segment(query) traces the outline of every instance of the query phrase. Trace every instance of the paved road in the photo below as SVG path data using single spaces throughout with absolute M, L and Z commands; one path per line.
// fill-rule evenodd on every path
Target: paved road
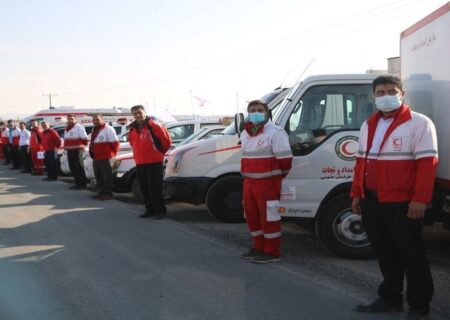
M 136 219 L 142 208 L 135 204 L 116 200 L 101 202 L 91 199 L 90 191 L 70 191 L 66 182 L 48 182 L 1 167 L 0 175 L 0 319 L 10 320 L 23 319 L 269 319 L 398 319 L 398 316 L 371 316 L 356 314 L 351 310 L 356 303 L 366 302 L 373 297 L 366 287 L 342 280 L 338 272 L 335 277 L 330 275 L 334 270 L 311 268 L 309 262 L 299 263 L 289 256 L 292 252 L 287 245 L 288 254 L 281 263 L 261 266 L 239 260 L 239 254 L 246 249 L 249 239 L 235 241 L 234 228 L 240 234 L 245 235 L 245 225 L 226 225 L 227 231 L 204 215 L 197 221 L 189 220 L 189 214 L 183 215 L 188 206 L 170 205 L 169 219 L 161 221 Z

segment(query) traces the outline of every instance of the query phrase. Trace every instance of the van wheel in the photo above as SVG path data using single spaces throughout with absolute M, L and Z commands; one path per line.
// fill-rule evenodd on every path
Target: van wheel
M 216 181 L 209 189 L 206 195 L 206 204 L 210 213 L 220 221 L 230 223 L 238 223 L 244 221 L 242 202 L 242 178 L 237 176 L 228 176 Z
M 316 232 L 321 243 L 324 247 L 336 255 L 348 258 L 366 258 L 371 257 L 373 253 L 362 224 L 361 216 L 354 214 L 351 210 L 351 200 L 347 194 L 342 194 L 331 199 L 320 211 L 316 220 Z
M 134 197 L 138 203 L 143 204 L 144 202 L 143 196 L 139 186 L 138 179 L 136 178 L 135 177 L 132 183 L 132 193 Z

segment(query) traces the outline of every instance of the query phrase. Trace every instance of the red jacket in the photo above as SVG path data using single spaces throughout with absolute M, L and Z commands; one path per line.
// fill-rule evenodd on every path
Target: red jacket
M 437 141 L 435 127 L 431 120 L 421 114 L 411 111 L 408 106 L 403 105 L 396 114 L 385 134 L 378 153 L 370 153 L 378 122 L 381 117 L 381 113 L 375 113 L 361 127 L 358 150 L 350 196 L 364 198 L 366 165 L 367 161 L 371 162 L 372 169 L 371 173 L 376 179 L 375 183 L 379 201 L 388 202 L 415 201 L 425 203 L 430 203 L 432 197 L 437 160 Z
M 52 128 L 49 128 L 43 132 L 42 147 L 44 151 L 49 151 L 54 150 L 60 147 L 61 145 L 61 140 L 57 132 L 57 131 Z
M 42 130 L 39 129 L 41 128 L 32 128 L 30 131 L 31 135 L 30 140 L 30 149 L 34 151 L 41 151 L 43 150 L 42 145 L 43 138 L 43 134 Z
M 269 120 L 267 123 L 256 132 L 253 132 L 253 124 L 248 121 L 245 125 L 245 129 L 241 135 L 242 150 L 241 169 L 242 175 L 246 178 L 260 179 L 269 178 L 276 178 L 278 179 L 286 177 L 291 168 L 293 156 L 286 131 Z
M 13 141 L 12 145 L 18 147 L 19 145 L 20 136 L 20 132 L 18 128 L 14 126 L 15 127 L 8 129 L 14 133 L 12 133 Z
M 156 163 L 163 162 L 164 158 L 164 154 L 168 151 L 172 143 L 169 133 L 166 128 L 157 122 L 151 119 L 148 119 L 148 126 L 145 126 L 139 130 L 137 121 L 134 121 L 130 126 L 130 130 L 128 138 L 129 142 L 133 149 L 133 154 L 136 164 L 138 165 L 150 163 Z M 159 140 L 161 144 L 162 150 L 158 149 L 148 128 L 149 125 L 152 129 L 153 133 Z
M 9 144 L 9 128 L 5 126 L 1 131 L 0 134 L 1 138 L 1 142 L 6 145 Z
M 91 134 L 91 143 L 89 149 L 91 156 L 94 160 L 101 160 L 113 158 L 117 153 L 119 149 L 119 143 L 117 135 L 115 131 L 111 126 L 105 124 L 99 127 L 95 127 Z
M 64 135 L 64 149 L 67 150 L 77 150 L 81 149 L 88 144 L 88 137 L 86 133 L 85 128 L 81 125 L 77 123 L 76 123 L 72 126 L 68 125 L 65 130 Z

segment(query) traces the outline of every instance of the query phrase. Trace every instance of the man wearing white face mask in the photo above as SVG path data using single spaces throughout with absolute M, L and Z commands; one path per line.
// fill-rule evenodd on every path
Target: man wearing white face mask
M 281 230 L 280 216 L 278 212 L 282 179 L 286 177 L 291 167 L 292 154 L 287 134 L 284 129 L 276 125 L 269 119 L 267 105 L 262 101 L 256 100 L 250 102 L 247 109 L 249 114 L 245 125 L 245 129 L 241 135 L 242 150 L 241 171 L 244 178 L 243 187 L 243 204 L 246 219 L 253 243 L 252 249 L 242 255 L 242 259 L 250 260 L 255 263 L 268 263 L 280 260 Z
M 427 203 L 431 203 L 437 160 L 437 141 L 435 127 L 431 120 L 423 115 L 412 111 L 403 101 L 403 93 L 401 79 L 386 74 L 373 80 L 373 91 L 378 111 L 362 124 L 351 193 L 353 213 L 361 214 L 366 233 L 378 260 L 383 279 L 378 291 L 379 298 L 370 304 L 357 306 L 355 311 L 368 313 L 391 312 L 403 312 L 403 281 L 406 274 L 407 286 L 406 296 L 410 308 L 402 319 L 428 319 L 433 291 L 433 283 L 422 235 L 422 224 Z

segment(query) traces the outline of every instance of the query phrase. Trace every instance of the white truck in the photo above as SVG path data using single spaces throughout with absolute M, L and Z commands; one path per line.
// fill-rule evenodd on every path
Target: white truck
M 432 119 L 436 126 L 438 141 L 439 162 L 436 176 L 435 191 L 430 215 L 428 217 L 430 221 L 442 221 L 445 228 L 450 229 L 450 104 L 450 1 L 413 25 L 401 33 L 400 48 L 401 74 L 406 95 L 405 100 L 415 110 L 426 115 Z
M 325 75 L 309 77 L 292 89 L 289 95 L 274 112 L 272 120 L 287 131 L 294 156 L 292 169 L 284 181 L 280 207 L 282 217 L 314 221 L 318 238 L 325 247 L 340 256 L 355 258 L 366 257 L 372 253 L 359 216 L 351 213 L 349 196 L 360 125 L 375 111 L 371 84 L 376 75 L 362 74 L 358 75 Z M 427 216 L 436 221 L 443 221 L 445 227 L 449 229 L 450 203 L 450 166 L 448 138 L 450 134 L 450 24 L 449 3 L 401 34 L 401 70 L 405 85 L 407 102 L 416 110 L 427 115 L 435 122 L 438 133 L 440 160 L 437 176 L 437 185 L 434 200 Z M 242 221 L 243 217 L 241 202 L 240 148 L 238 135 L 232 135 L 221 139 L 215 138 L 182 147 L 169 154 L 165 174 L 165 192 L 170 198 L 195 203 L 206 203 L 210 212 L 221 221 L 231 222 Z

